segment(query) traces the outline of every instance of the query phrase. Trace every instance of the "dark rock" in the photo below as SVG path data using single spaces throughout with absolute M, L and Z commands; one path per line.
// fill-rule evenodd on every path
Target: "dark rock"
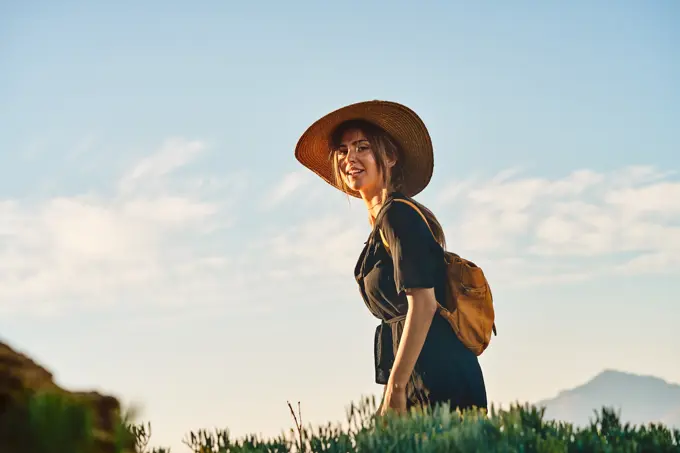
M 103 453 L 114 452 L 116 431 L 120 423 L 120 403 L 115 397 L 90 391 L 70 391 L 55 384 L 52 374 L 27 356 L 15 350 L 5 343 L 0 342 L 0 453 L 48 453 L 40 445 L 40 441 L 30 427 L 28 405 L 30 398 L 39 394 L 52 394 L 66 397 L 75 402 L 80 403 L 90 410 L 92 415 L 92 431 L 95 447 L 92 453 Z M 126 452 L 135 452 L 130 441 Z

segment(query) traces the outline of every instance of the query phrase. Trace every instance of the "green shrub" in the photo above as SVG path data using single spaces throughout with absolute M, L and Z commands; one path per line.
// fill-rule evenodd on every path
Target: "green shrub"
M 132 453 L 133 449 L 124 446 L 134 447 L 135 440 L 128 428 L 129 423 L 122 418 L 108 432 L 97 427 L 95 420 L 97 414 L 87 396 L 72 394 L 58 390 L 53 390 L 35 392 L 26 396 L 25 404 L 17 406 L 10 406 L 0 419 L 0 452 L 7 453 Z
M 232 440 L 228 430 L 188 432 L 183 441 L 192 453 L 279 453 L 298 452 L 333 453 L 378 452 L 410 453 L 489 452 L 557 453 L 680 452 L 680 430 L 668 428 L 659 424 L 636 426 L 621 423 L 618 414 L 605 407 L 597 414 L 589 426 L 578 428 L 564 422 L 545 419 L 543 409 L 528 405 L 516 404 L 505 410 L 453 412 L 442 406 L 422 411 L 413 411 L 406 416 L 390 415 L 383 417 L 375 417 L 375 398 L 364 398 L 359 405 L 351 404 L 347 412 L 347 428 L 331 424 L 317 427 L 305 426 L 290 406 L 296 427 L 271 440 L 252 435 Z M 39 393 L 32 397 L 22 418 L 14 417 L 13 433 L 21 433 L 26 444 L 16 453 L 96 453 L 105 452 L 170 453 L 169 449 L 148 447 L 152 425 L 134 423 L 129 413 L 122 417 L 113 439 L 103 441 L 94 428 L 92 410 L 81 401 L 58 393 Z M 134 449 L 125 450 L 124 445 L 132 445 Z
M 33 448 L 37 452 L 66 453 L 83 453 L 92 451 L 94 443 L 94 427 L 92 410 L 88 407 L 69 395 L 53 392 L 37 393 L 29 399 L 28 408 L 27 426 Z
M 314 429 L 303 426 L 291 407 L 296 427 L 288 433 L 273 439 L 265 439 L 252 435 L 239 439 L 231 439 L 228 429 L 222 430 L 190 432 L 184 439 L 184 443 L 193 453 L 273 453 L 296 452 L 333 453 L 379 452 L 409 453 L 413 452 L 436 453 L 513 452 L 534 453 L 555 453 L 680 452 L 680 430 L 672 430 L 657 424 L 635 427 L 621 423 L 617 414 L 605 407 L 586 428 L 577 428 L 568 423 L 544 419 L 544 409 L 528 405 L 513 404 L 508 410 L 496 410 L 492 407 L 488 414 L 482 411 L 453 412 L 442 406 L 422 411 L 413 411 L 406 416 L 389 415 L 381 418 L 375 417 L 375 398 L 364 398 L 360 405 L 350 405 L 348 412 L 348 428 L 343 430 L 339 425 L 328 424 Z

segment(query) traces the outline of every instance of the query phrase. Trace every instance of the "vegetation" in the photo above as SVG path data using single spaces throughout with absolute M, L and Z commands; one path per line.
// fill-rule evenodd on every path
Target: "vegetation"
M 375 398 L 364 398 L 359 406 L 352 404 L 347 411 L 347 428 L 330 424 L 313 429 L 302 425 L 299 406 L 297 416 L 289 404 L 296 427 L 274 439 L 264 439 L 254 436 L 232 439 L 228 430 L 189 432 L 183 442 L 192 453 L 247 453 L 319 452 L 328 453 L 378 452 L 532 452 L 541 453 L 564 452 L 680 452 L 680 431 L 657 424 L 634 426 L 621 423 L 617 414 L 606 408 L 596 414 L 589 427 L 577 428 L 568 423 L 545 419 L 543 410 L 532 406 L 515 404 L 507 410 L 490 410 L 488 414 L 481 411 L 451 412 L 442 407 L 424 411 L 413 411 L 407 416 L 391 415 L 379 418 L 373 415 L 376 409 Z M 23 417 L 24 423 L 19 426 L 15 416 L 12 432 L 21 434 L 26 444 L 16 453 L 94 453 L 105 452 L 170 453 L 168 448 L 149 447 L 152 425 L 132 422 L 133 412 L 122 415 L 115 437 L 104 444 L 93 428 L 91 408 L 65 395 L 45 392 L 33 395 Z

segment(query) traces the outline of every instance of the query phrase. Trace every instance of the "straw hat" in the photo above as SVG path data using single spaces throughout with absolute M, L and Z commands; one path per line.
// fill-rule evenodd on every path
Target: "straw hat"
M 351 104 L 329 113 L 312 124 L 299 139 L 295 149 L 295 156 L 299 162 L 333 186 L 355 197 L 360 197 L 359 193 L 335 184 L 333 179 L 329 139 L 336 127 L 347 120 L 360 119 L 370 122 L 384 129 L 400 146 L 403 155 L 399 156 L 404 170 L 402 192 L 407 196 L 413 196 L 422 191 L 429 184 L 433 171 L 433 146 L 428 130 L 418 115 L 406 106 L 394 102 L 376 100 Z

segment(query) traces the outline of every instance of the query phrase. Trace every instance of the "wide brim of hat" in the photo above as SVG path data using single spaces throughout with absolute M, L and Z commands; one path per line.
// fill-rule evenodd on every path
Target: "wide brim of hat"
M 340 124 L 348 120 L 360 119 L 373 123 L 386 131 L 400 145 L 403 155 L 399 156 L 403 166 L 403 186 L 401 190 L 406 196 L 413 196 L 419 193 L 429 184 L 433 171 L 433 146 L 428 130 L 419 116 L 410 108 L 395 102 L 375 100 L 351 104 L 327 114 L 313 123 L 301 136 L 295 148 L 295 156 L 299 162 L 336 188 L 353 196 L 359 198 L 360 194 L 350 189 L 345 189 L 334 181 L 329 140 L 332 133 Z

